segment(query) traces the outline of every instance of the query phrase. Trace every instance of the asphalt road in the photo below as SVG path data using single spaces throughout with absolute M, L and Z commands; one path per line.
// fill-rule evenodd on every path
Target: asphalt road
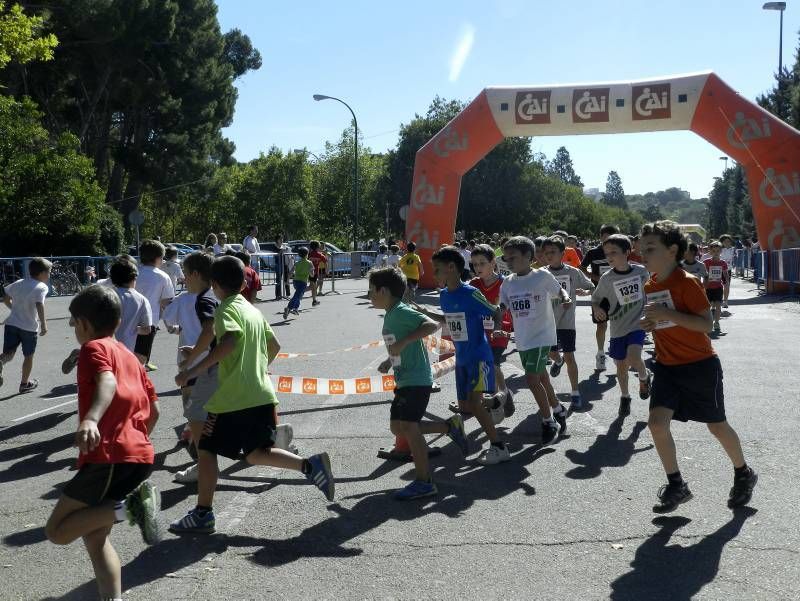
M 578 307 L 578 360 L 584 395 L 592 401 L 588 411 L 570 416 L 568 436 L 552 447 L 541 448 L 532 395 L 524 389 L 517 394 L 517 413 L 500 426 L 512 449 L 512 462 L 486 468 L 464 459 L 447 438 L 431 441 L 444 451 L 433 463 L 440 496 L 423 502 L 397 503 L 390 494 L 411 478 L 410 466 L 376 459 L 377 448 L 393 443 L 388 428 L 389 393 L 345 396 L 280 395 L 281 419 L 293 424 L 296 443 L 304 453 L 329 451 L 337 481 L 337 499 L 332 504 L 295 474 L 225 462 L 215 502 L 218 532 L 211 536 L 173 537 L 147 549 L 136 528 L 118 525 L 111 536 L 122 560 L 125 599 L 503 598 L 656 600 L 709 599 L 798 599 L 800 587 L 797 434 L 800 423 L 797 380 L 800 304 L 757 296 L 752 283 L 735 280 L 729 316 L 715 345 L 724 366 L 728 416 L 761 480 L 750 508 L 732 512 L 724 506 L 733 473 L 720 447 L 701 424 L 674 424 L 680 462 L 696 498 L 665 518 L 650 511 L 664 478 L 646 426 L 647 402 L 635 400 L 631 417 L 618 421 L 614 370 L 593 374 L 594 337 L 587 306 Z M 43 526 L 77 457 L 70 440 L 77 423 L 74 378 L 61 375 L 60 362 L 76 344 L 67 322 L 67 299 L 49 299 L 50 332 L 40 342 L 34 371 L 41 387 L 29 395 L 15 395 L 20 359 L 5 367 L 6 384 L 0 392 L 0 599 L 93 599 L 95 594 L 91 566 L 81 543 L 59 548 L 45 540 Z M 313 310 L 306 299 L 300 317 L 283 323 L 278 302 L 258 303 L 287 352 L 328 352 L 379 339 L 382 313 L 370 307 L 364 280 L 339 283 L 340 296 L 327 296 Z M 172 483 L 172 474 L 190 464 L 188 454 L 177 442 L 175 429 L 182 424 L 180 398 L 173 383 L 177 337 L 159 333 L 153 357 L 161 369 L 151 374 L 162 401 L 162 416 L 153 438 L 158 460 L 153 479 L 162 492 L 164 519 L 179 518 L 195 501 L 196 487 Z M 273 374 L 347 378 L 373 374 L 385 351 L 375 348 L 274 362 Z M 444 418 L 456 390 L 452 374 L 442 378 L 443 392 L 432 397 L 429 413 Z M 515 352 L 505 367 L 513 390 L 525 386 Z M 569 392 L 566 369 L 556 382 L 558 392 Z

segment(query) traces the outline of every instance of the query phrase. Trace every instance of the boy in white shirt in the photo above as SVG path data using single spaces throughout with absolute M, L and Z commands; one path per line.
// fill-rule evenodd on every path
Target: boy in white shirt
M 379 246 L 378 252 L 376 256 L 375 267 L 377 269 L 389 266 L 388 260 L 389 256 L 387 253 L 388 247 L 383 244 Z
M 388 265 L 392 267 L 398 268 L 400 260 L 399 250 L 399 246 L 395 245 L 392 245 L 389 247 L 390 253 L 387 259 Z
M 146 358 L 134 351 L 139 335 L 149 336 L 153 323 L 151 307 L 147 298 L 135 289 L 138 273 L 138 268 L 133 258 L 128 255 L 120 255 L 115 260 L 110 269 L 110 280 L 121 302 L 121 312 L 120 323 L 115 332 L 114 337 L 139 358 L 140 362 L 144 364 Z
M 38 381 L 30 378 L 33 365 L 33 357 L 37 344 L 37 337 L 46 335 L 47 328 L 44 310 L 44 301 L 49 291 L 47 284 L 52 268 L 52 262 L 36 256 L 30 262 L 28 268 L 30 277 L 18 280 L 5 287 L 2 301 L 12 311 L 5 322 L 3 350 L 0 360 L 0 386 L 3 382 L 2 373 L 4 364 L 12 360 L 18 347 L 22 346 L 23 359 L 21 380 L 19 388 L 20 393 L 30 392 L 38 386 Z
M 160 241 L 146 240 L 141 243 L 140 250 L 140 267 L 135 289 L 142 294 L 149 301 L 152 313 L 152 326 L 150 334 L 144 336 L 140 335 L 137 339 L 134 352 L 145 357 L 145 369 L 150 372 L 158 368 L 149 361 L 155 336 L 161 316 L 161 311 L 171 302 L 175 295 L 171 279 L 161 268 L 166 249 Z
M 183 284 L 184 276 L 181 266 L 178 260 L 178 249 L 171 245 L 165 247 L 165 255 L 162 270 L 171 278 L 173 289 L 177 289 L 178 284 Z

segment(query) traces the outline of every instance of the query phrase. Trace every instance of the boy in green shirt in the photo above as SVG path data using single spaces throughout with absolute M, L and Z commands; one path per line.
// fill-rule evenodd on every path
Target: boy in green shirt
M 308 258 L 309 250 L 305 247 L 300 247 L 297 252 L 300 258 L 294 265 L 293 283 L 295 291 L 290 301 L 283 311 L 283 317 L 286 321 L 290 312 L 295 315 L 299 315 L 299 311 L 300 303 L 309 281 L 310 276 L 314 269 L 313 264 Z
M 411 500 L 435 495 L 438 491 L 430 476 L 427 445 L 424 438 L 424 434 L 447 434 L 459 447 L 464 455 L 469 451 L 461 416 L 457 414 L 443 422 L 422 421 L 431 394 L 432 378 L 428 354 L 422 339 L 438 331 L 438 324 L 402 302 L 406 289 L 405 276 L 393 267 L 371 270 L 369 277 L 369 297 L 376 308 L 385 310 L 383 334 L 389 356 L 377 369 L 386 374 L 393 367 L 395 374 L 395 395 L 390 412 L 390 428 L 392 433 L 407 439 L 415 465 L 416 479 L 395 494 L 396 500 Z
M 223 256 L 214 261 L 211 272 L 211 283 L 214 294 L 222 300 L 214 316 L 214 329 L 217 345 L 200 363 L 176 376 L 175 381 L 180 387 L 218 363 L 218 387 L 205 406 L 208 415 L 198 446 L 198 504 L 186 516 L 170 524 L 170 531 L 177 533 L 197 532 L 210 533 L 216 530 L 212 504 L 218 476 L 217 455 L 239 460 L 242 456 L 251 465 L 267 465 L 301 472 L 332 501 L 335 493 L 335 485 L 327 452 L 304 459 L 285 450 L 274 447 L 277 421 L 277 399 L 267 372 L 268 366 L 278 353 L 280 345 L 262 314 L 239 293 L 244 282 L 244 264 L 237 257 Z

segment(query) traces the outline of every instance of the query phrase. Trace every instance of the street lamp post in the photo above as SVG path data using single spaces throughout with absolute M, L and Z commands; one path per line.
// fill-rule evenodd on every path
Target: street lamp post
M 778 72 L 779 84 L 781 80 L 782 64 L 782 41 L 783 19 L 783 13 L 786 7 L 786 2 L 766 2 L 761 8 L 765 10 L 776 10 L 780 12 L 779 48 L 778 67 Z
M 724 171 L 723 173 L 727 171 L 728 165 L 728 157 L 726 156 L 720 156 L 719 159 L 723 161 L 724 161 Z
M 352 108 L 345 102 L 341 99 L 325 95 L 317 94 L 313 94 L 313 100 L 318 101 L 329 99 L 335 100 L 343 104 L 350 111 L 353 118 L 354 126 L 354 182 L 353 186 L 354 190 L 354 215 L 353 238 L 353 251 L 357 251 L 358 247 L 357 243 L 358 237 L 359 208 L 358 191 L 358 128 L 356 116 Z

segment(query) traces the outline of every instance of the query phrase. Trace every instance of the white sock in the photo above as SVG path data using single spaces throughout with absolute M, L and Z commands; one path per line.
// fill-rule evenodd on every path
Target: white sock
M 559 414 L 565 411 L 565 408 L 559 403 L 556 407 L 552 409 L 553 414 Z
M 121 522 L 126 520 L 127 518 L 126 510 L 125 501 L 121 501 L 116 505 L 114 509 L 114 513 L 116 521 Z

